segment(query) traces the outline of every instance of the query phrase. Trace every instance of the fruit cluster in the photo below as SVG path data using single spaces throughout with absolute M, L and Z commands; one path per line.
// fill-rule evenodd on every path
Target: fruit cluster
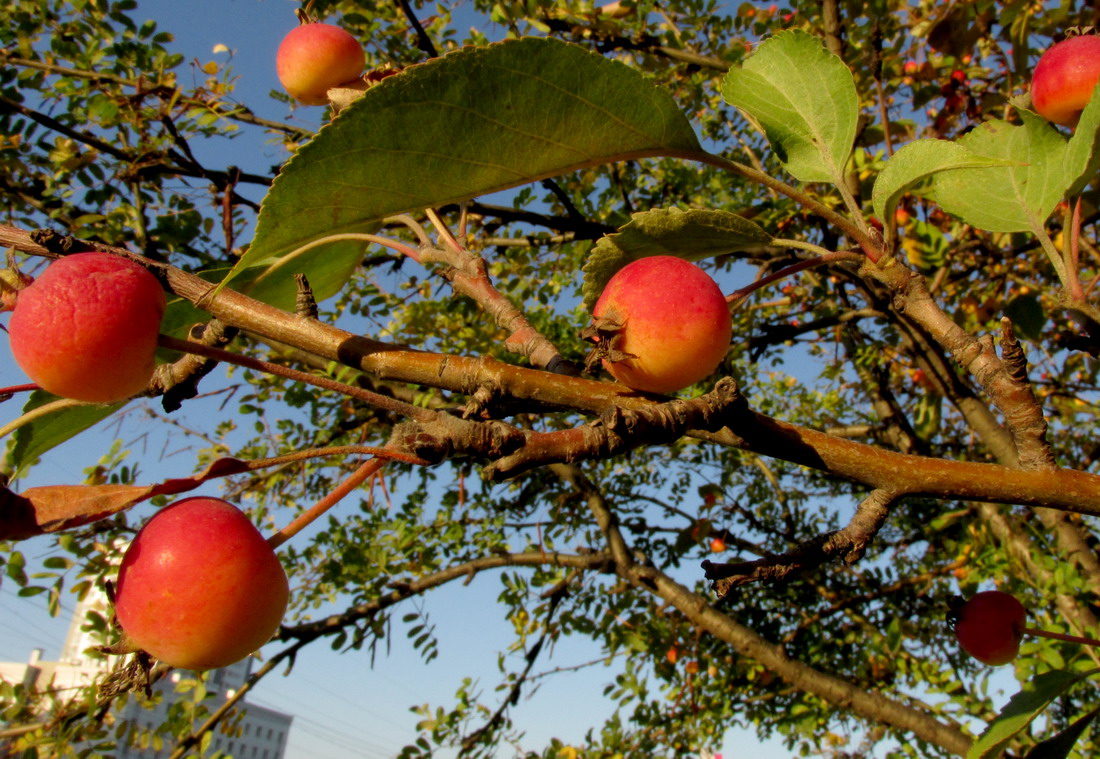
M 268 641 L 279 626 L 288 602 L 288 581 L 274 550 L 243 513 L 230 503 L 214 498 L 188 498 L 159 511 L 138 533 L 123 558 L 115 591 L 115 615 L 123 631 L 122 650 L 143 650 L 172 666 L 193 669 L 221 668 L 244 657 Z M 153 372 L 159 331 L 167 300 L 157 278 L 141 265 L 126 258 L 104 252 L 82 252 L 54 261 L 39 277 L 15 292 L 8 332 L 15 361 L 35 383 L 51 393 L 86 402 L 107 403 L 124 400 L 146 389 Z

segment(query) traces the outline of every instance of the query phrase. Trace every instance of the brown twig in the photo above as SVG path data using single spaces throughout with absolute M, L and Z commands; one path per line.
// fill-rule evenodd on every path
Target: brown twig
M 378 473 L 386 462 L 384 458 L 372 458 L 365 462 L 335 488 L 327 494 L 312 507 L 297 517 L 284 527 L 267 538 L 267 544 L 273 548 L 277 548 L 325 513 L 355 489 Z
M 524 314 L 493 285 L 483 258 L 468 251 L 450 237 L 449 244 L 442 246 L 422 246 L 420 252 L 421 262 L 445 264 L 440 273 L 449 281 L 456 292 L 471 298 L 491 317 L 496 324 L 509 333 L 504 345 L 509 350 L 530 360 L 533 365 L 552 372 L 574 375 L 579 373 L 578 369 L 563 358 L 559 350 L 533 326 Z
M 396 414 L 424 421 L 432 421 L 436 419 L 437 413 L 377 393 L 324 377 L 307 373 L 277 364 L 189 341 L 185 341 L 162 334 L 157 343 L 162 347 L 185 353 L 190 353 L 236 365 L 255 371 L 274 375 L 352 397 Z
M 899 494 L 883 490 L 877 490 L 868 495 L 859 505 L 849 524 L 842 529 L 807 540 L 793 550 L 780 555 L 746 562 L 730 563 L 702 562 L 706 577 L 713 582 L 712 586 L 720 600 L 735 588 L 754 582 L 775 582 L 785 580 L 794 574 L 837 560 L 852 564 L 860 558 L 885 522 L 891 508 L 899 498 Z
M 716 431 L 730 424 L 734 414 L 748 408 L 735 382 L 729 377 L 719 381 L 712 392 L 692 399 L 674 399 L 657 405 L 631 410 L 613 407 L 604 412 L 591 424 L 581 427 L 549 432 L 525 431 L 525 443 L 516 452 L 495 461 L 483 470 L 483 477 L 488 480 L 505 479 L 550 463 L 565 463 L 594 458 L 604 458 L 643 446 L 671 443 L 694 430 Z
M 225 288 L 214 295 L 215 285 L 175 268 L 136 256 L 123 249 L 85 242 L 81 244 L 127 256 L 155 272 L 172 292 L 197 304 L 224 322 L 385 379 L 471 394 L 485 383 L 495 385 L 505 397 L 598 415 L 613 405 L 632 410 L 652 405 L 658 401 L 617 384 L 559 375 L 508 364 L 486 357 L 474 358 L 417 351 L 352 334 L 319 321 L 304 319 Z M 938 498 L 982 500 L 1001 503 L 1034 505 L 1100 515 L 1100 476 L 1076 470 L 1024 471 L 991 464 L 938 459 L 900 454 L 749 412 L 738 419 L 736 426 L 714 432 L 692 431 L 690 436 L 804 465 L 869 487 Z M 28 232 L 0 224 L 0 244 L 34 255 L 58 255 L 32 239 Z

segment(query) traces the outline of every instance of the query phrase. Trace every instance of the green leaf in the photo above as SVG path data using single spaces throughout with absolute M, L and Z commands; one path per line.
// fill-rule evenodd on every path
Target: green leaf
M 1100 712 L 1100 708 L 1091 711 L 1074 721 L 1069 727 L 1053 736 L 1037 743 L 1026 755 L 1024 759 L 1065 759 L 1069 754 L 1080 737 Z
M 892 216 L 898 201 L 904 192 L 914 184 L 926 180 L 938 172 L 953 169 L 1016 165 L 1019 161 L 1007 161 L 977 154 L 958 142 L 935 139 L 922 139 L 906 144 L 892 156 L 876 179 L 872 195 L 874 214 L 884 222 Z
M 373 223 L 391 214 L 456 202 L 580 168 L 618 160 L 700 151 L 697 136 L 671 96 L 627 66 L 590 53 L 580 46 L 549 39 L 519 39 L 460 51 L 411 67 L 373 87 L 326 126 L 281 170 L 262 206 L 253 243 L 230 275 L 282 256 L 331 234 L 368 231 Z
M 974 743 L 966 755 L 966 759 L 994 759 L 1002 753 L 1017 734 L 1024 730 L 1050 703 L 1074 685 L 1099 671 L 1075 672 L 1055 670 L 1040 674 L 1024 685 L 1021 691 L 1013 696 L 997 717 Z
M 1038 341 L 1041 337 L 1041 332 L 1047 321 L 1047 317 L 1037 296 L 1029 294 L 1015 297 L 1005 306 L 1004 314 L 1012 321 L 1015 331 L 1020 337 L 1033 341 Z
M 840 58 L 827 51 L 819 39 L 798 29 L 777 34 L 761 44 L 741 67 L 732 69 L 723 80 L 724 99 L 762 127 L 779 159 L 793 176 L 802 181 L 825 181 L 839 184 L 855 139 L 858 114 L 858 98 L 852 73 Z
M 610 278 L 621 268 L 634 260 L 655 255 L 673 255 L 691 262 L 731 252 L 758 249 L 770 244 L 773 238 L 761 227 L 739 215 L 724 211 L 669 208 L 652 210 L 633 214 L 631 220 L 615 233 L 603 237 L 593 249 L 584 267 L 583 295 L 586 307 L 590 309 Z
M 43 454 L 108 417 L 125 404 L 118 403 L 109 405 L 84 405 L 68 407 L 48 414 L 20 427 L 15 431 L 10 449 L 9 462 L 13 469 L 13 476 L 17 476 Z M 22 412 L 26 413 L 58 398 L 43 391 L 35 391 L 29 398 Z
M 240 280 L 234 285 L 253 298 L 285 310 L 293 310 L 297 297 L 297 285 L 293 275 L 301 273 L 305 275 L 317 302 L 322 302 L 338 293 L 354 273 L 363 257 L 365 243 L 341 241 L 283 256 L 262 267 L 254 267 L 243 275 L 242 280 L 247 281 L 247 286 Z
M 1018 126 L 1002 120 L 986 122 L 963 137 L 959 143 L 977 154 L 1013 162 L 1010 166 L 987 168 L 961 168 L 936 173 L 933 179 L 935 199 L 944 210 L 981 229 L 996 232 L 1019 232 L 1039 230 L 1076 178 L 1077 172 L 1065 166 L 1067 139 L 1048 123 L 1027 111 L 1019 111 L 1024 124 Z

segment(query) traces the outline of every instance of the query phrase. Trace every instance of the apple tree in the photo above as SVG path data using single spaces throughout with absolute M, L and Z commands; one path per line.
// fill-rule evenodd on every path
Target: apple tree
M 289 608 L 253 680 L 269 677 L 306 646 L 331 646 L 351 658 L 409 645 L 430 662 L 448 631 L 431 625 L 419 603 L 468 581 L 498 588 L 498 606 L 477 611 L 515 626 L 495 692 L 456 682 L 454 702 L 428 705 L 402 757 L 456 748 L 462 756 L 617 756 L 687 756 L 718 747 L 734 725 L 821 756 L 1091 756 L 1097 701 L 1097 443 L 1100 255 L 1096 238 L 1099 101 L 1070 106 L 1072 127 L 1053 124 L 1033 110 L 1028 86 L 1040 53 L 1073 31 L 1089 34 L 1096 11 L 1022 0 L 757 2 L 529 2 L 444 5 L 315 1 L 300 15 L 344 28 L 364 49 L 364 75 L 330 83 L 319 130 L 282 91 L 285 121 L 266 119 L 236 97 L 232 64 L 189 62 L 173 51 L 172 37 L 130 0 L 13 0 L 0 9 L 0 187 L 7 211 L 0 239 L 10 252 L 1 295 L 16 308 L 47 260 L 93 249 L 139 262 L 167 292 L 156 368 L 139 398 L 97 405 L 23 385 L 5 389 L 6 488 L 0 495 L 5 582 L 51 599 L 116 586 L 117 564 L 149 512 L 202 485 L 247 510 L 290 576 Z M 22 756 L 54 755 L 79 742 L 106 754 L 138 729 L 103 716 L 173 664 L 118 648 L 118 619 L 92 617 L 117 665 L 110 679 L 65 702 L 6 683 L 1 739 Z M 551 651 L 565 637 L 588 639 L 613 715 L 577 741 L 531 746 L 510 708 L 552 670 Z M 84 481 L 21 487 L 20 481 L 61 444 L 143 406 L 142 424 L 189 446 L 194 459 L 150 480 L 136 452 L 110 448 Z M 253 136 L 279 149 L 278 165 L 261 174 L 203 160 L 206 146 Z M 685 261 L 721 288 L 730 321 L 680 333 L 700 318 L 679 286 Z M 155 731 L 181 757 L 226 716 L 207 709 L 199 702 Z M 616 274 L 662 255 L 675 261 L 651 291 L 616 291 L 614 309 L 592 311 Z M 962 600 L 993 589 L 1016 598 L 1027 612 L 967 612 Z M 680 383 L 641 385 L 624 367 L 669 366 Z M 995 671 L 1019 681 L 1020 693 L 1003 706 L 989 694 Z M 49 549 L 42 567 L 27 565 L 24 540 Z M 202 428 L 174 420 L 196 408 Z

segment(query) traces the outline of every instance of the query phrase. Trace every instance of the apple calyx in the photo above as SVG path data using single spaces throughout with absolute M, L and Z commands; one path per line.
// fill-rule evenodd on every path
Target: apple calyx
M 599 363 L 604 362 L 617 363 L 637 358 L 636 355 L 619 350 L 616 346 L 621 345 L 625 321 L 620 319 L 615 315 L 609 313 L 598 317 L 594 317 L 591 324 L 582 329 L 580 336 L 585 340 L 593 343 L 594 347 L 585 358 L 584 367 L 586 372 L 593 373 Z

